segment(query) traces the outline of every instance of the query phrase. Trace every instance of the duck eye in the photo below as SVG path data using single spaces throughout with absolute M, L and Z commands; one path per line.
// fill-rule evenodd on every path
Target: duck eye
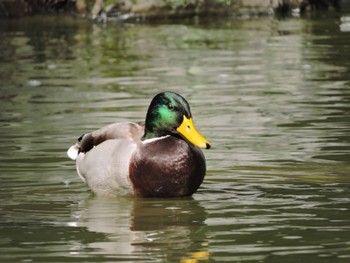
M 167 104 L 167 107 L 168 109 L 173 111 L 174 110 L 174 106 L 171 104 Z

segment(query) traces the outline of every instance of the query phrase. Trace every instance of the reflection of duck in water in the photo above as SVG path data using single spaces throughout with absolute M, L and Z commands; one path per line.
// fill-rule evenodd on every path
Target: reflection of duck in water
M 68 154 L 71 159 L 76 160 L 76 167 L 79 175 L 97 195 L 108 196 L 126 195 L 131 194 L 144 197 L 166 197 L 187 196 L 191 195 L 198 189 L 204 178 L 206 170 L 205 159 L 202 152 L 199 148 L 210 148 L 208 141 L 197 131 L 193 124 L 190 108 L 186 100 L 177 93 L 169 92 L 164 92 L 154 96 L 147 113 L 145 123 L 114 123 L 91 133 L 85 134 L 79 138 L 79 144 L 73 146 L 68 150 Z
M 188 228 L 194 222 L 201 224 L 206 220 L 206 216 L 207 214 L 204 208 L 195 199 L 191 198 L 167 199 L 135 199 L 131 213 L 131 223 L 130 228 L 134 231 L 144 231 L 153 230 L 170 229 L 180 227 Z
M 207 215 L 205 208 L 200 205 L 200 203 L 192 198 L 184 199 L 169 199 L 165 200 L 153 199 L 138 199 L 134 204 L 131 215 L 131 223 L 130 227 L 133 232 L 142 233 L 133 243 L 134 249 L 134 253 L 153 253 L 164 262 L 175 262 L 181 259 L 191 259 L 193 252 L 203 252 L 202 256 L 207 253 L 208 247 L 207 226 L 205 222 Z
M 85 244 L 89 248 L 97 251 L 99 255 L 107 254 L 110 259 L 114 256 L 137 261 L 148 262 L 160 261 L 165 262 L 178 262 L 182 259 L 186 259 L 195 252 L 204 251 L 208 251 L 207 225 L 204 223 L 207 218 L 207 213 L 204 207 L 196 200 L 192 198 L 170 199 L 152 199 L 128 198 L 108 199 L 96 197 L 90 197 L 80 203 L 78 208 L 74 209 L 74 213 L 72 218 L 76 218 L 75 227 L 85 227 L 84 236 L 90 236 L 89 243 Z M 94 235 L 99 238 L 93 238 Z

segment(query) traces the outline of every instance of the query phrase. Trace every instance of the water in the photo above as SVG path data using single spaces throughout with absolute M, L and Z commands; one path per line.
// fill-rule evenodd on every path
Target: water
M 350 121 L 350 34 L 346 28 L 347 13 L 332 13 L 327 16 L 305 18 L 234 20 L 227 19 L 178 21 L 174 23 L 98 25 L 69 17 L 33 17 L 16 20 L 3 20 L 0 24 L 0 145 L 0 262 L 7 262 L 315 262 L 348 262 L 350 257 L 350 139 L 349 135 Z M 142 120 L 153 94 L 163 90 L 178 91 L 190 101 L 196 127 L 211 141 L 212 149 L 205 151 L 208 171 L 203 185 L 193 197 L 180 199 L 147 199 L 133 198 L 105 199 L 95 197 L 76 175 L 74 165 L 66 156 L 66 151 L 79 135 L 115 121 Z

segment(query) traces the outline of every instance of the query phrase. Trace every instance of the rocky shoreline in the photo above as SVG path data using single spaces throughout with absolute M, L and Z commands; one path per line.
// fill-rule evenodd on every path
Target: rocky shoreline
M 341 0 L 236 0 L 15 0 L 0 0 L 0 17 L 19 17 L 39 13 L 47 13 L 68 12 L 80 15 L 80 16 L 97 20 L 119 19 L 122 20 L 139 19 L 166 18 L 188 17 L 195 16 L 235 16 L 242 17 L 261 16 L 277 14 L 297 14 L 320 9 L 324 10 L 341 8 Z

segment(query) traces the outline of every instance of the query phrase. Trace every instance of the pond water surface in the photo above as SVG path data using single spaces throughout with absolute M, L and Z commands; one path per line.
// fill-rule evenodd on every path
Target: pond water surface
M 0 262 L 304 262 L 350 262 L 350 34 L 345 13 L 333 13 L 319 17 L 282 19 L 264 18 L 244 20 L 219 19 L 150 24 L 114 23 L 100 25 L 68 17 L 36 17 L 0 21 Z M 66 151 L 79 135 L 117 121 L 143 121 L 150 100 L 157 92 L 171 90 L 181 93 L 189 101 L 197 128 L 211 141 L 212 149 L 204 151 L 207 161 L 207 175 L 199 191 L 190 198 L 163 199 L 120 198 L 116 199 L 96 198 L 77 176 L 73 162 L 67 158 Z

